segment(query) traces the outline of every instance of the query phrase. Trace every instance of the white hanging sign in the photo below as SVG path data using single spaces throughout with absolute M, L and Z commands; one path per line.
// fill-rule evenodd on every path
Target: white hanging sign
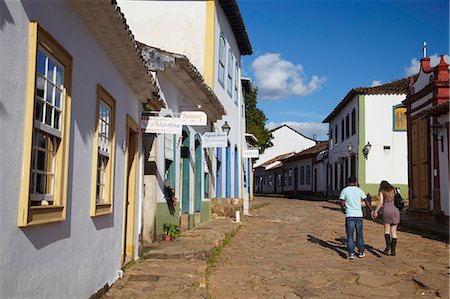
M 153 133 L 176 134 L 182 134 L 182 124 L 183 124 L 181 120 L 177 118 L 165 117 L 143 116 L 141 118 L 141 127 L 145 133 Z
M 227 134 L 222 132 L 205 132 L 203 135 L 202 140 L 202 144 L 203 148 L 207 148 L 226 147 L 227 145 Z
M 259 150 L 257 149 L 246 149 L 242 150 L 242 157 L 245 158 L 258 158 L 259 156 Z
M 197 126 L 203 126 L 207 125 L 207 116 L 205 112 L 201 111 L 182 111 L 180 115 L 180 119 L 181 119 L 184 125 Z

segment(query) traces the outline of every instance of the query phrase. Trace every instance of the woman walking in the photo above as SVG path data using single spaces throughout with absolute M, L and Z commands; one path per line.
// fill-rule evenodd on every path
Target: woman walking
M 378 213 L 383 205 L 383 220 L 385 236 L 386 246 L 384 253 L 388 255 L 390 249 L 392 257 L 396 255 L 397 235 L 397 227 L 400 222 L 400 212 L 394 204 L 395 190 L 391 184 L 386 181 L 381 181 L 379 191 L 379 196 L 380 200 L 376 208 L 372 213 L 372 218 L 378 218 Z

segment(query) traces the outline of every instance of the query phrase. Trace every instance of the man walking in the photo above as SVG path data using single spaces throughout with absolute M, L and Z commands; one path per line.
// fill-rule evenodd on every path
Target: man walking
M 367 207 L 372 208 L 364 192 L 357 185 L 357 180 L 355 176 L 348 177 L 348 186 L 341 191 L 340 198 L 341 202 L 340 203 L 343 210 L 346 216 L 346 228 L 348 256 L 349 259 L 353 259 L 355 255 L 354 249 L 355 245 L 354 236 L 354 232 L 356 229 L 356 244 L 358 248 L 358 257 L 362 258 L 365 256 L 364 251 L 363 224 L 363 214 L 361 205 L 361 201 L 364 200 Z

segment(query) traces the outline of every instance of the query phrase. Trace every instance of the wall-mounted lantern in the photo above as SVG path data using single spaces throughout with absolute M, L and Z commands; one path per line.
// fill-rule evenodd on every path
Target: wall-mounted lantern
M 353 147 L 353 146 L 350 142 L 347 146 L 349 154 L 350 152 L 351 154 Z
M 363 152 L 364 157 L 367 161 L 368 158 L 368 155 L 371 149 L 372 146 L 369 141 L 364 147 L 362 150 L 362 154 Z
M 441 143 L 441 152 L 445 151 L 444 150 L 443 141 L 443 137 L 442 135 L 439 139 L 438 136 L 441 131 L 443 127 L 441 123 L 437 122 L 433 122 L 430 127 L 430 129 L 434 139 L 440 141 Z
M 222 126 L 222 128 L 221 126 L 223 132 L 227 134 L 227 136 L 228 136 L 231 129 L 231 128 L 227 122 L 226 120 L 225 122 Z

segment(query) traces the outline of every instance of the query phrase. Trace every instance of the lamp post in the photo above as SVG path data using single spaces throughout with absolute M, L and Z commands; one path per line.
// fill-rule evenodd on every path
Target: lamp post
M 351 154 L 353 147 L 353 146 L 350 142 L 347 146 L 349 154 Z
M 438 136 L 441 131 L 443 127 L 442 124 L 436 121 L 435 121 L 431 124 L 430 129 L 434 139 L 441 142 L 441 152 L 445 151 L 444 150 L 443 143 L 443 137 L 442 135 L 439 139 Z
M 231 129 L 231 128 L 227 122 L 226 120 L 225 122 L 222 126 L 222 128 L 221 126 L 223 132 L 227 134 L 227 136 L 228 136 Z
M 367 161 L 368 158 L 368 155 L 371 149 L 372 144 L 371 146 L 370 142 L 368 142 L 364 147 L 362 150 L 362 152 L 364 156 L 364 157 Z

